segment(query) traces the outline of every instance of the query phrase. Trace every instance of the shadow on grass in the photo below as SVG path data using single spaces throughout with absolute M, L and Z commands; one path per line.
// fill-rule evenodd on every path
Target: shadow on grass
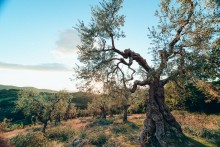
M 220 146 L 220 131 L 218 130 L 213 130 L 205 128 L 191 127 L 193 126 L 189 127 L 190 126 L 186 127 L 185 126 L 184 131 L 188 134 L 190 134 L 190 136 L 193 136 L 201 138 L 208 141 L 209 142 L 210 142 L 217 145 L 218 146 Z
M 114 123 L 111 130 L 113 134 L 119 135 L 120 134 L 134 133 L 132 132 L 139 129 L 139 128 L 135 123 L 127 121 L 128 122 L 122 123 Z
M 208 146 L 204 144 L 200 142 L 199 142 L 196 140 L 195 140 L 192 138 L 185 136 L 184 135 L 184 140 L 186 142 L 182 145 L 179 146 L 183 147 L 187 146 L 185 145 L 192 146 L 202 147 L 206 147 Z
M 136 130 L 140 128 L 134 123 L 129 121 L 128 121 L 124 123 L 126 124 L 124 125 L 127 125 L 132 129 Z
M 202 147 L 213 146 L 209 144 L 210 145 L 205 144 L 194 139 L 187 136 L 178 137 L 176 136 L 171 136 L 165 139 L 165 140 L 168 146 L 171 147 Z M 147 145 L 150 147 L 160 146 L 157 140 L 155 139 L 157 138 L 150 138 L 152 139 L 148 142 L 151 142 Z
M 184 136 L 179 137 L 175 136 L 171 136 L 165 139 L 166 142 L 169 147 L 204 147 L 211 146 L 215 145 L 213 146 L 218 146 L 217 144 L 213 145 L 215 144 L 210 144 L 206 142 L 207 143 L 200 142 L 190 137 L 184 135 Z M 150 139 L 148 144 L 147 146 L 151 147 L 160 146 L 156 138 L 155 137 Z
M 89 123 L 89 127 L 100 126 L 106 126 L 112 124 L 113 124 L 114 120 L 115 119 L 96 119 L 95 121 L 90 124 Z

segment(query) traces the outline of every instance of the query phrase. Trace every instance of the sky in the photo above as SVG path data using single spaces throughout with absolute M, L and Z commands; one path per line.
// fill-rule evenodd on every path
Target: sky
M 80 62 L 77 59 L 77 47 L 75 47 L 81 43 L 75 28 L 79 20 L 83 20 L 87 24 L 91 18 L 91 7 L 99 4 L 100 0 L 18 0 L 0 0 L 0 85 L 28 86 L 32 86 L 38 88 L 42 88 L 56 90 L 61 90 L 65 89 L 71 91 L 76 91 L 76 82 L 69 80 L 73 78 L 73 73 L 74 75 L 73 67 Z M 120 12 L 126 16 L 125 25 L 122 29 L 125 33 L 126 37 L 116 42 L 116 47 L 122 50 L 129 48 L 137 52 L 146 57 L 147 61 L 151 61 L 150 56 L 147 50 L 149 47 L 150 42 L 147 36 L 148 32 L 147 28 L 157 24 L 157 20 L 154 16 L 155 9 L 158 9 L 159 0 L 124 0 L 123 7 Z

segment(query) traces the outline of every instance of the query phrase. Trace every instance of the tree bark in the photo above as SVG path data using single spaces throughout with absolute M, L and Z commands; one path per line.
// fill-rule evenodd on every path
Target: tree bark
M 103 106 L 99 109 L 101 109 L 101 118 L 104 119 L 106 118 L 106 111 L 104 106 Z
M 54 123 L 55 126 L 59 124 L 60 124 L 61 120 L 60 118 L 60 114 L 57 114 L 55 117 L 55 125 Z
M 110 114 L 111 119 L 113 116 L 113 110 L 111 108 L 109 112 Z
M 124 123 L 128 121 L 127 117 L 128 115 L 127 111 L 128 113 L 128 109 L 129 105 L 127 104 L 128 105 L 124 105 L 123 108 L 123 121 Z
M 47 125 L 48 122 L 46 121 L 43 123 L 43 127 L 42 132 L 45 133 Z
M 71 101 L 69 99 L 68 104 L 66 111 L 64 115 L 64 120 L 68 120 L 69 119 L 69 115 L 71 106 Z
M 144 128 L 141 134 L 139 139 L 140 139 L 141 146 L 144 147 L 150 144 L 152 144 L 153 140 L 156 140 L 157 144 L 159 143 L 159 145 L 163 147 L 167 147 L 167 144 L 166 139 L 170 137 L 170 134 L 175 134 L 175 136 L 182 135 L 182 131 L 181 127 L 175 119 L 168 108 L 165 103 L 164 92 L 164 86 L 162 82 L 158 79 L 155 80 L 150 83 L 149 96 L 149 98 L 147 106 L 146 118 L 144 121 Z

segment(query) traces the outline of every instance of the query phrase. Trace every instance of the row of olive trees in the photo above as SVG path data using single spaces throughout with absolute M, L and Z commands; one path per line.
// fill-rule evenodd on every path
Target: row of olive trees
M 65 91 L 60 91 L 54 94 L 48 93 L 39 93 L 35 91 L 31 90 L 24 90 L 20 91 L 18 100 L 16 103 L 16 109 L 18 110 L 22 110 L 25 115 L 27 116 L 31 116 L 34 123 L 35 125 L 36 121 L 38 121 L 43 124 L 43 127 L 42 132 L 46 133 L 45 132 L 47 126 L 49 121 L 54 121 L 56 125 L 62 119 L 66 120 L 73 117 L 76 113 L 76 107 L 73 105 L 72 100 L 73 97 L 68 93 Z
M 110 117 L 113 117 L 114 114 L 118 114 L 123 113 L 123 122 L 127 122 L 128 120 L 128 114 L 129 112 L 132 113 L 139 111 L 144 112 L 145 106 L 146 108 L 146 104 L 145 100 L 141 99 L 142 96 L 145 95 L 143 89 L 139 89 L 137 93 L 135 94 L 133 94 L 126 98 L 124 94 L 122 89 L 117 89 L 117 91 L 110 91 L 112 92 L 108 95 L 109 94 L 91 94 L 93 98 L 92 100 L 93 101 L 88 103 L 86 113 L 91 116 L 100 118 L 105 119 L 107 114 L 109 114 Z M 142 109 L 143 110 L 138 110 L 138 109 Z

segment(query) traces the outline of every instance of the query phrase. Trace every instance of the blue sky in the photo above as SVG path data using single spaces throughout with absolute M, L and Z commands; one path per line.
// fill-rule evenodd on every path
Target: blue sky
M 30 0 L 0 0 L 0 80 L 0 84 L 20 86 L 33 86 L 39 88 L 45 88 L 57 90 L 65 89 L 70 90 L 76 90 L 75 83 L 70 81 L 72 77 L 73 71 L 72 69 L 77 62 L 76 45 L 80 43 L 79 38 L 74 28 L 79 20 L 83 20 L 85 22 L 89 22 L 90 18 L 90 7 L 96 5 L 101 1 L 97 0 Z M 125 26 L 123 29 L 127 37 L 116 44 L 119 49 L 130 48 L 140 53 L 150 61 L 150 57 L 147 50 L 150 42 L 147 38 L 147 28 L 157 24 L 157 20 L 154 16 L 154 13 L 159 3 L 159 0 L 124 0 L 123 8 L 120 12 L 126 15 L 126 21 Z

